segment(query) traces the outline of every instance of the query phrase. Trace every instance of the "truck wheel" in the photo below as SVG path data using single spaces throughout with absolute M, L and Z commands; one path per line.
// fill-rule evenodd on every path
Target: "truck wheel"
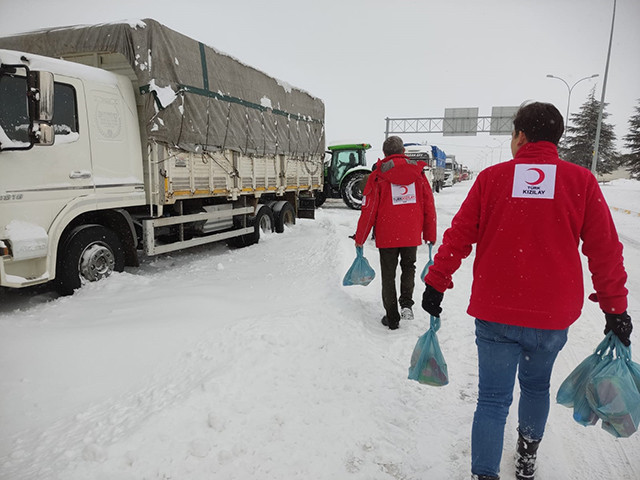
M 56 276 L 57 289 L 61 295 L 69 295 L 86 283 L 100 280 L 109 276 L 114 271 L 120 272 L 124 271 L 125 258 L 121 241 L 114 232 L 101 225 L 84 225 L 75 229 L 70 233 L 59 252 Z
M 325 203 L 327 196 L 324 191 L 318 190 L 314 192 L 315 196 L 315 206 L 318 207 L 322 206 Z
M 255 232 L 229 239 L 229 245 L 236 248 L 240 248 L 258 243 L 261 233 L 270 233 L 274 231 L 275 221 L 272 209 L 266 205 L 261 205 L 255 216 L 248 217 L 248 226 L 253 226 Z
M 295 221 L 296 217 L 294 207 L 287 201 L 277 201 L 272 207 L 275 223 L 275 232 L 280 233 L 284 232 L 285 226 L 289 227 L 295 225 Z
M 365 179 L 368 175 L 368 173 L 364 171 L 358 171 L 351 174 L 343 181 L 341 194 L 345 203 L 349 208 L 357 210 L 361 209 L 362 204 L 363 192 L 366 181 Z

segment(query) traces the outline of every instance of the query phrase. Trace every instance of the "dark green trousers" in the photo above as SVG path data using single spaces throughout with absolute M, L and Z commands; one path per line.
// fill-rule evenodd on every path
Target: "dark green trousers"
M 400 318 L 398 304 L 399 302 L 400 308 L 413 307 L 413 293 L 415 281 L 415 266 L 417 251 L 417 247 L 412 247 L 384 248 L 379 249 L 381 273 L 382 291 L 382 298 L 383 304 L 387 317 L 391 323 L 399 322 Z M 400 284 L 400 297 L 397 296 L 396 283 L 396 272 L 399 260 L 401 269 Z

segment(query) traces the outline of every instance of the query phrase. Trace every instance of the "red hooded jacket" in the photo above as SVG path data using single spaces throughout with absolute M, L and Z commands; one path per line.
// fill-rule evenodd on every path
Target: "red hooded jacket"
M 376 247 L 383 248 L 419 246 L 423 241 L 435 243 L 436 237 L 436 215 L 433 196 L 430 185 L 423 173 L 424 163 L 409 159 L 403 155 L 392 155 L 377 162 L 376 167 L 369 177 L 364 190 L 362 207 L 355 237 L 356 244 L 364 244 L 373 226 L 375 226 Z
M 623 266 L 622 249 L 610 212 L 596 179 L 589 170 L 558 158 L 556 146 L 552 143 L 542 141 L 523 145 L 516 153 L 515 159 L 486 169 L 480 173 L 447 232 L 424 281 L 442 293 L 452 286 L 451 278 L 463 259 L 470 255 L 473 243 L 477 244 L 471 297 L 467 312 L 474 317 L 487 321 L 543 329 L 565 329 L 579 317 L 584 302 L 584 289 L 579 244 L 582 240 L 582 251 L 586 256 L 601 309 L 608 313 L 623 313 L 627 307 L 626 273 Z

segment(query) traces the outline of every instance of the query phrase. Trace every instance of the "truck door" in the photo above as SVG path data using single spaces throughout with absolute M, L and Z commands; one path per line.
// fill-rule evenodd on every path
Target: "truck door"
M 94 185 L 87 127 L 83 89 L 81 82 L 75 79 L 56 75 L 55 84 L 53 125 L 56 139 L 52 146 L 34 146 L 28 150 L 0 151 L 0 194 L 5 199 L 0 205 L 0 226 L 7 225 L 14 220 L 24 221 L 41 227 L 48 233 L 53 221 L 65 207 L 73 203 L 87 203 L 83 208 L 90 209 Z M 7 137 L 18 142 L 28 140 L 23 128 L 29 125 L 24 78 L 19 76 L 3 76 L 0 80 L 0 125 Z

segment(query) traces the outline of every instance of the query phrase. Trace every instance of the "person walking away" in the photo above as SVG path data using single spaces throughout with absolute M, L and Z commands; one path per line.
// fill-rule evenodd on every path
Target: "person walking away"
M 520 386 L 516 456 L 516 479 L 533 480 L 538 449 L 548 417 L 550 377 L 555 359 L 567 340 L 568 327 L 580 317 L 584 299 L 584 289 L 579 246 L 588 259 L 595 295 L 606 321 L 605 333 L 612 330 L 626 346 L 630 344 L 631 319 L 627 313 L 626 273 L 623 265 L 622 248 L 608 207 L 596 179 L 589 170 L 558 158 L 557 145 L 564 129 L 562 116 L 554 105 L 536 102 L 521 106 L 514 119 L 511 146 L 514 159 L 485 169 L 480 173 L 447 231 L 426 277 L 422 305 L 427 312 L 439 317 L 444 291 L 453 287 L 452 276 L 476 244 L 472 289 L 467 312 L 474 317 L 478 360 L 478 399 L 472 427 L 471 471 L 474 479 L 495 480 L 499 478 L 505 424 L 512 399 L 516 370 Z
M 436 243 L 436 212 L 431 188 L 423 172 L 425 163 L 407 158 L 404 154 L 404 147 L 401 137 L 391 136 L 384 141 L 383 148 L 384 158 L 378 161 L 367 181 L 363 194 L 362 207 L 354 239 L 357 247 L 362 247 L 366 240 L 371 229 L 375 227 L 375 242 L 379 250 L 382 287 L 382 299 L 385 313 L 381 323 L 392 330 L 398 329 L 400 320 L 413 320 L 413 293 L 415 282 L 415 264 L 418 246 L 425 242 Z M 396 272 L 399 260 L 401 269 L 399 299 L 396 288 Z

